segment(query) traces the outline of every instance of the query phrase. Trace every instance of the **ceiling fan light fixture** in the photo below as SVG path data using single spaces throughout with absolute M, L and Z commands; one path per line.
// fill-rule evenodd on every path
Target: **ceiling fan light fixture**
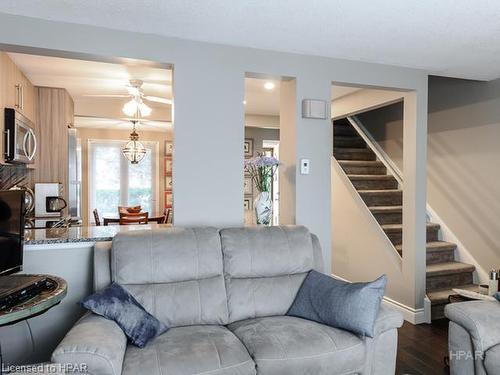
M 138 103 L 139 112 L 141 113 L 141 117 L 146 117 L 150 115 L 152 111 L 152 109 L 148 106 L 142 102 L 139 105 Z
M 130 117 L 132 117 L 136 114 L 138 110 L 138 106 L 136 100 L 134 99 L 132 99 L 123 106 L 122 109 L 123 113 Z
M 152 111 L 152 109 L 144 103 L 141 101 L 139 101 L 135 98 L 134 98 L 128 102 L 123 106 L 122 110 L 127 116 L 132 117 L 139 113 L 141 118 L 142 117 L 146 117 L 150 115 Z

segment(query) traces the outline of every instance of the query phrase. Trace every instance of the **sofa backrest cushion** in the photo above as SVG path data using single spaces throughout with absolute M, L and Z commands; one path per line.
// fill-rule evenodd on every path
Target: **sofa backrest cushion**
M 307 228 L 300 226 L 281 226 L 263 227 L 229 228 L 221 230 L 221 237 L 226 287 L 228 298 L 229 318 L 230 322 L 251 318 L 278 315 L 284 315 L 290 307 L 305 277 L 310 270 L 320 268 L 322 263 L 317 257 L 322 257 L 313 246 L 313 239 Z
M 224 282 L 220 238 L 217 228 L 175 228 L 152 230 L 140 230 L 117 234 L 113 240 L 111 256 L 111 273 L 112 281 L 117 282 L 130 292 L 144 307 L 150 313 L 169 327 L 203 324 L 226 324 L 228 320 L 227 300 Z

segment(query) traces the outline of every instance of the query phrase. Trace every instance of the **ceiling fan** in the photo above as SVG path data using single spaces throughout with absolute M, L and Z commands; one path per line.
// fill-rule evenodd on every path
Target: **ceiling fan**
M 83 95 L 89 97 L 109 97 L 126 98 L 130 97 L 137 101 L 147 101 L 160 103 L 165 104 L 172 104 L 172 100 L 166 98 L 155 96 L 145 95 L 142 86 L 144 82 L 138 79 L 131 79 L 127 85 L 125 86 L 129 94 L 95 94 Z

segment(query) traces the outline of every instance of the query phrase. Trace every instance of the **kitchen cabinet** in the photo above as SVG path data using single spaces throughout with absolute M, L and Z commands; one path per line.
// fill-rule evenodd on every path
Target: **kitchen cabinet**
M 0 145 L 0 163 L 4 163 L 4 144 L 3 140 L 4 122 L 4 113 L 3 111 L 5 107 L 14 108 L 34 123 L 36 123 L 36 95 L 35 88 L 32 84 L 19 68 L 15 64 L 5 52 L 0 52 L 0 108 L 1 112 L 0 117 L 0 130 L 2 135 Z
M 15 64 L 5 52 L 0 52 L 1 56 L 1 66 L 3 79 L 1 83 L 5 96 L 3 106 L 6 107 L 14 108 L 32 121 L 34 120 L 35 109 L 34 92 L 35 88 L 32 84 L 19 68 Z
M 63 198 L 68 199 L 68 128 L 72 127 L 74 122 L 74 106 L 72 98 L 65 89 L 60 88 L 36 87 L 36 95 L 38 99 L 36 109 L 38 149 L 37 154 L 37 168 L 33 172 L 33 182 L 60 182 L 63 186 Z

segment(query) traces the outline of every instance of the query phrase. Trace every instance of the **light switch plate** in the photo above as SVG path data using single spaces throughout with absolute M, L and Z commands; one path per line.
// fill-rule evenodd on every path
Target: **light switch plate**
M 310 160 L 308 159 L 301 159 L 300 162 L 300 173 L 304 175 L 306 175 L 310 173 Z

